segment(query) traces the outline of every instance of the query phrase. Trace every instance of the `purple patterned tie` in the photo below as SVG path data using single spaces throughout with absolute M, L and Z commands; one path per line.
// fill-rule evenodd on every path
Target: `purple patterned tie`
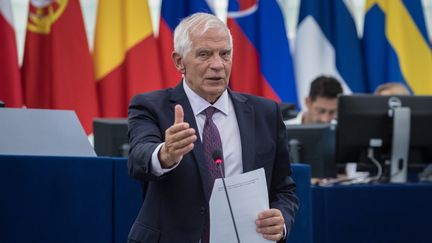
M 214 123 L 212 117 L 216 110 L 217 109 L 211 106 L 205 110 L 206 118 L 203 130 L 203 148 L 205 160 L 207 164 L 208 170 L 209 185 L 208 186 L 209 194 L 211 194 L 213 187 L 214 182 L 216 178 L 220 178 L 221 176 L 220 171 L 216 164 L 213 160 L 212 156 L 214 151 L 218 150 L 222 151 L 222 145 L 221 140 L 218 129 Z
M 207 165 L 208 171 L 208 184 L 207 188 L 210 196 L 212 191 L 215 179 L 220 178 L 221 176 L 220 171 L 216 164 L 213 160 L 212 156 L 214 151 L 218 150 L 222 151 L 222 145 L 221 140 L 218 129 L 214 123 L 212 119 L 213 114 L 217 109 L 211 106 L 205 110 L 206 118 L 203 130 L 202 141 L 205 161 Z M 202 236 L 201 243 L 209 243 L 209 214 L 207 212 L 205 229 Z

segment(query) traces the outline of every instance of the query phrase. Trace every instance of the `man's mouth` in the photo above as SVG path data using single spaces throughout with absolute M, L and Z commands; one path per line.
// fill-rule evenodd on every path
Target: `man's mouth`
M 222 77 L 210 77 L 206 78 L 206 79 L 214 81 L 218 81 L 222 80 Z

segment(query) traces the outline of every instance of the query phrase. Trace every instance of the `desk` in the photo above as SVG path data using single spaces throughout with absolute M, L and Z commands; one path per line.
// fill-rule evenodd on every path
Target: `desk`
M 9 243 L 33 242 L 40 243 L 60 242 L 64 243 L 93 242 L 112 242 L 113 229 L 112 225 L 113 217 L 113 192 L 112 188 L 113 182 L 113 171 L 112 160 L 108 158 L 62 157 L 26 156 L 8 156 L 0 155 L 0 242 Z
M 399 243 L 432 243 L 432 184 L 389 184 L 387 185 L 365 185 L 322 187 L 312 187 L 313 205 L 314 243 L 375 243 Z
M 138 213 L 142 200 L 142 194 L 140 184 L 127 175 L 126 159 L 102 157 L 95 158 L 87 157 L 21 156 L 0 155 L 0 243 L 22 243 L 26 242 L 39 243 L 91 243 L 126 243 L 130 228 Z M 289 243 L 311 243 L 312 238 L 310 172 L 310 167 L 305 165 L 292 165 L 293 175 L 298 185 L 297 194 L 301 201 L 301 205 L 296 222 L 289 237 Z

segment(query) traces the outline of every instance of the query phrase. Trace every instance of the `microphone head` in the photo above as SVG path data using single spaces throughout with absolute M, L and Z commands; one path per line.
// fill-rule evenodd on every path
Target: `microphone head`
M 212 155 L 212 157 L 213 161 L 217 164 L 221 164 L 223 161 L 223 155 L 221 150 L 215 150 Z

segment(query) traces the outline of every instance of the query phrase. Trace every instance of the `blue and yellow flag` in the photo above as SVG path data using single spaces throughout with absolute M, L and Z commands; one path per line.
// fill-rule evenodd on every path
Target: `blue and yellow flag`
M 399 82 L 407 85 L 414 94 L 428 95 L 432 95 L 432 55 L 431 48 L 428 38 L 421 2 L 421 0 L 368 0 L 366 6 L 366 11 L 363 42 L 365 58 L 366 62 L 367 78 L 370 90 L 371 92 L 379 85 L 386 82 Z

